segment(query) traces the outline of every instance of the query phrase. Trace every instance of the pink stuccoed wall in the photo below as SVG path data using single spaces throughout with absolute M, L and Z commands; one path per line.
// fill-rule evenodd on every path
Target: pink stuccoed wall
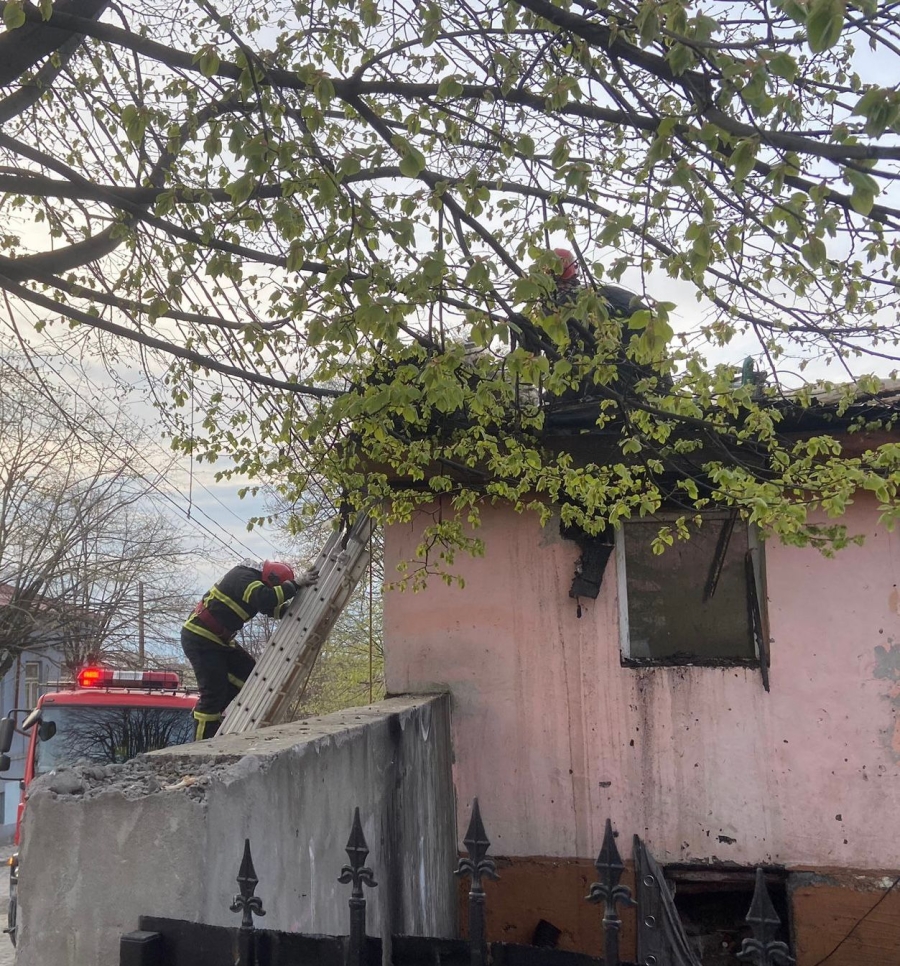
M 632 832 L 643 836 L 661 862 L 718 860 L 817 868 L 894 869 L 900 866 L 900 837 L 895 834 L 900 808 L 900 536 L 876 527 L 874 509 L 856 506 L 848 514 L 851 531 L 867 533 L 865 547 L 843 550 L 834 559 L 771 542 L 766 546 L 772 650 L 771 693 L 764 692 L 758 670 L 727 668 L 628 668 L 620 666 L 614 558 L 609 563 L 599 599 L 583 603 L 581 620 L 568 593 L 578 549 L 552 525 L 542 530 L 533 515 L 520 516 L 508 508 L 484 508 L 482 531 L 488 551 L 483 559 L 457 559 L 456 570 L 467 579 L 463 590 L 434 579 L 422 593 L 389 591 L 385 604 L 387 684 L 390 693 L 451 690 L 459 832 L 464 830 L 471 798 L 478 795 L 494 854 L 591 857 L 599 850 L 606 816 L 611 817 L 627 852 Z M 388 578 L 398 560 L 413 558 L 419 526 L 390 526 L 386 536 Z

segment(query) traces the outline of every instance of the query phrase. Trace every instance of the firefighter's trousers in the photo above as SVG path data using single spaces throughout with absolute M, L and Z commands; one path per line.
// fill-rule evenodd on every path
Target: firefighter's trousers
M 181 632 L 182 647 L 194 670 L 200 696 L 193 714 L 197 722 L 196 741 L 212 737 L 218 730 L 226 707 L 238 693 L 255 665 L 255 660 L 249 653 L 237 644 L 227 645 L 219 644 L 194 634 L 185 628 Z

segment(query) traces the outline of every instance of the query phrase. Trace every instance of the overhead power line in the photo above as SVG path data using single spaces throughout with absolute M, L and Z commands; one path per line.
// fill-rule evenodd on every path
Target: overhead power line
M 163 499 L 177 510 L 179 516 L 183 516 L 188 524 L 232 553 L 236 544 L 251 556 L 256 556 L 257 552 L 227 530 L 204 510 L 194 505 L 188 496 L 176 485 L 167 480 L 167 484 L 187 505 L 183 506 L 136 465 L 127 452 L 120 454 L 123 463 L 140 479 Z M 92 414 L 101 420 L 113 436 L 125 444 L 128 450 L 138 456 L 152 469 L 152 464 L 140 452 L 131 440 L 110 420 L 108 416 L 74 387 L 67 384 L 67 390 L 87 407 Z M 194 481 L 198 486 L 224 508 L 239 522 L 244 523 L 239 516 L 225 504 L 203 483 Z M 114 404 L 105 391 L 82 372 L 82 377 L 92 391 L 112 405 Z M 193 515 L 197 513 L 226 535 L 225 539 Z M 68 415 L 50 392 L 44 394 L 64 416 Z M 64 381 L 62 374 L 45 359 L 43 364 L 58 378 Z M 169 459 L 172 455 L 155 441 L 147 440 Z M 122 413 L 122 418 L 137 430 L 141 426 L 126 414 Z M 42 382 L 44 377 L 36 373 Z

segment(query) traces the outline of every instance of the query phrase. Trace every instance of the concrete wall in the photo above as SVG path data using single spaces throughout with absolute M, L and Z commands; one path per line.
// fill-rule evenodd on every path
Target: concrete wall
M 771 693 L 764 692 L 758 670 L 730 667 L 623 667 L 620 658 L 615 560 L 610 561 L 598 600 L 582 602 L 582 618 L 568 592 L 579 549 L 550 526 L 542 530 L 534 517 L 502 507 L 483 508 L 484 559 L 458 558 L 455 568 L 467 581 L 463 590 L 433 580 L 422 593 L 389 592 L 385 602 L 386 669 L 389 692 L 404 693 L 446 688 L 451 692 L 459 832 L 465 827 L 468 801 L 477 794 L 495 855 L 591 858 L 598 851 L 607 815 L 623 835 L 641 834 L 660 862 L 782 863 L 793 868 L 887 870 L 900 868 L 900 839 L 892 833 L 900 800 L 900 537 L 877 527 L 874 505 L 857 505 L 846 516 L 851 532 L 867 534 L 866 543 L 827 559 L 812 550 L 766 545 L 771 636 Z M 398 560 L 414 558 L 421 525 L 388 528 L 386 574 Z
M 359 806 L 377 888 L 367 890 L 369 933 L 456 935 L 454 803 L 450 770 L 449 703 L 444 695 L 391 700 L 373 706 L 142 756 L 127 765 L 67 770 L 36 783 L 27 803 L 21 859 L 19 966 L 76 966 L 117 963 L 119 935 L 136 927 L 141 913 L 237 926 L 240 918 L 229 911 L 245 837 L 249 837 L 267 916 L 258 923 L 269 928 L 331 934 L 347 934 L 349 886 L 337 884 L 355 806 Z

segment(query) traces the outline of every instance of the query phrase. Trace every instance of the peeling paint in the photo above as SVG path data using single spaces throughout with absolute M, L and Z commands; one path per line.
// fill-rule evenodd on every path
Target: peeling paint
M 788 882 L 790 889 L 802 888 L 813 886 L 828 886 L 862 892 L 883 892 L 896 886 L 896 878 L 889 875 L 874 876 L 851 872 L 833 872 L 795 871 L 790 873 Z
M 889 725 L 882 730 L 883 740 L 893 760 L 900 763 L 900 645 L 893 643 L 893 638 L 888 638 L 889 648 L 879 644 L 874 648 L 875 664 L 873 675 L 875 679 L 889 682 L 890 686 L 884 696 L 888 699 L 893 717 Z M 892 602 L 897 594 L 896 587 L 891 594 Z
M 874 650 L 876 663 L 873 676 L 877 679 L 889 680 L 893 682 L 900 682 L 900 645 L 893 643 L 889 637 L 890 648 L 888 649 L 881 645 L 876 646 Z

